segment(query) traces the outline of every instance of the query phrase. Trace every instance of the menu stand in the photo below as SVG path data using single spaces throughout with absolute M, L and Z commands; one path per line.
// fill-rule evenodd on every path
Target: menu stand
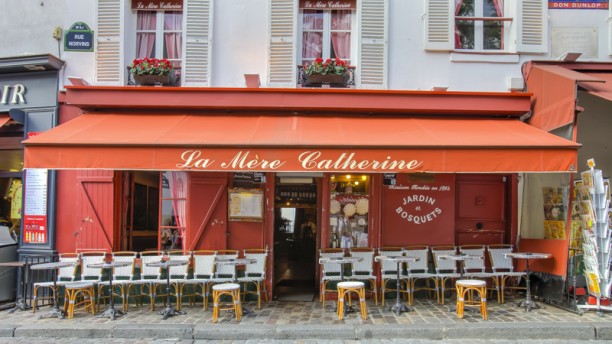
M 534 259 L 547 259 L 552 257 L 552 255 L 547 253 L 541 253 L 519 252 L 514 252 L 512 253 L 506 253 L 505 256 L 514 258 L 519 259 L 524 259 L 526 266 L 526 297 L 524 301 L 521 301 L 516 304 L 517 307 L 525 307 L 525 311 L 531 311 L 531 309 L 538 309 L 542 308 L 532 299 L 530 284 L 530 277 L 529 260 Z
M 124 315 L 126 313 L 121 310 L 116 309 L 114 305 L 113 288 L 113 271 L 115 267 L 122 267 L 127 266 L 132 264 L 132 262 L 124 261 L 113 261 L 109 262 L 89 264 L 88 267 L 92 268 L 96 268 L 105 269 L 109 271 L 109 298 L 110 296 L 109 307 L 105 311 L 96 317 L 102 318 L 107 317 L 113 321 L 118 316 Z
M 59 269 L 64 267 L 73 266 L 77 264 L 76 262 L 51 262 L 49 263 L 44 263 L 32 265 L 29 269 L 36 270 L 54 270 L 53 277 L 53 308 L 48 314 L 39 316 L 40 319 L 48 317 L 56 317 L 62 319 L 64 318 L 64 311 L 59 308 L 58 303 L 58 294 L 57 277 Z
M 415 310 L 401 302 L 400 293 L 400 279 L 401 264 L 404 263 L 414 262 L 420 259 L 419 258 L 406 256 L 378 256 L 374 258 L 378 262 L 384 261 L 397 262 L 396 292 L 396 301 L 395 305 L 387 307 L 389 311 L 394 311 L 396 315 L 399 315 L 403 312 L 409 312 Z
M 164 320 L 171 316 L 182 315 L 186 314 L 186 312 L 176 310 L 172 305 L 169 293 L 170 289 L 170 266 L 178 266 L 185 265 L 189 262 L 185 260 L 167 260 L 165 261 L 147 263 L 147 266 L 155 267 L 159 267 L 166 270 L 167 279 L 166 288 L 166 292 L 167 298 L 166 307 L 163 311 L 159 312 L 159 315 L 162 315 Z

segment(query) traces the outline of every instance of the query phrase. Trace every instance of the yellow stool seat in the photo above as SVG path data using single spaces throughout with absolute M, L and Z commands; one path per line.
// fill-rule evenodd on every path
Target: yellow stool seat
M 367 308 L 365 300 L 365 285 L 363 282 L 355 281 L 348 281 L 344 282 L 337 283 L 338 294 L 338 298 L 337 313 L 339 320 L 342 320 L 344 315 L 345 299 L 348 296 L 350 299 L 352 293 L 357 294 L 359 298 L 360 310 L 361 315 L 363 320 L 367 319 Z
M 237 322 L 241 320 L 242 310 L 240 298 L 240 285 L 235 283 L 224 283 L 218 284 L 212 286 L 213 308 L 213 322 L 217 322 L 219 316 L 220 310 L 233 310 L 235 314 Z M 221 303 L 221 298 L 224 294 L 231 298 L 231 304 L 224 306 Z
M 90 282 L 75 282 L 73 283 L 69 283 L 65 285 L 64 309 L 67 313 L 69 319 L 73 318 L 75 309 L 83 308 L 95 315 L 95 304 L 94 300 L 95 298 L 94 283 Z
M 455 284 L 457 293 L 457 303 L 456 308 L 458 317 L 463 319 L 465 306 L 475 306 L 479 307 L 483 319 L 488 320 L 487 306 L 486 308 L 487 301 L 486 296 L 487 295 L 486 282 L 482 280 L 469 279 L 471 280 L 457 280 Z M 478 293 L 478 298 L 474 298 L 474 293 Z

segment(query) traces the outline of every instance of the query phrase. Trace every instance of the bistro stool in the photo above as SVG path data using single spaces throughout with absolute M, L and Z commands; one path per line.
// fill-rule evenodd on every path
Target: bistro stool
M 239 321 L 241 320 L 242 310 L 240 298 L 240 285 L 235 283 L 223 283 L 221 284 L 217 284 L 212 286 L 213 306 L 213 322 L 217 322 L 219 314 L 221 310 L 232 310 L 235 312 L 236 320 Z M 231 305 L 225 306 L 227 307 L 222 307 L 221 302 L 221 298 L 224 294 L 231 298 Z
M 458 317 L 463 319 L 465 306 L 479 306 L 483 319 L 487 320 L 488 316 L 486 304 L 486 294 L 487 296 L 486 282 L 482 280 L 468 279 L 470 280 L 457 280 L 455 284 L 457 293 L 457 303 L 456 308 Z M 476 291 L 479 295 L 478 299 L 475 299 L 473 295 Z
M 90 282 L 75 282 L 66 284 L 65 287 L 64 309 L 67 313 L 69 319 L 73 318 L 73 316 L 75 309 L 83 308 L 87 311 L 90 310 L 92 314 L 95 314 L 95 298 L 94 283 Z
M 351 297 L 351 293 L 355 293 L 359 296 L 360 310 L 362 319 L 367 319 L 367 309 L 365 299 L 365 286 L 364 282 L 354 281 L 347 281 L 337 283 L 338 297 L 337 313 L 339 320 L 342 320 L 344 315 L 344 304 L 346 296 Z

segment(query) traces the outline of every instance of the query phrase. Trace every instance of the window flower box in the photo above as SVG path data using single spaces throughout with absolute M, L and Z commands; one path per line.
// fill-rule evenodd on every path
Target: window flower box
M 339 58 L 323 60 L 322 58 L 317 58 L 310 64 L 302 65 L 303 81 L 303 85 L 309 87 L 319 87 L 323 85 L 328 85 L 331 87 L 347 87 L 350 78 L 349 71 L 349 67 L 347 63 Z
M 142 59 L 134 59 L 132 63 L 129 67 L 129 70 L 132 75 L 136 85 L 145 86 L 168 85 L 174 85 L 175 79 L 172 64 L 166 59 L 144 58 Z

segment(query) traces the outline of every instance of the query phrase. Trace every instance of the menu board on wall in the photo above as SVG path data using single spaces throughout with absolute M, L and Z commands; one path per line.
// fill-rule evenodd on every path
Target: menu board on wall
M 230 221 L 259 221 L 263 220 L 263 191 L 260 189 L 230 189 L 228 198 L 229 204 L 228 208 Z
M 23 223 L 24 227 L 23 240 L 24 243 L 29 243 L 46 244 L 48 241 L 47 210 L 47 194 L 48 170 L 44 169 L 29 169 L 25 171 L 25 197 Z

